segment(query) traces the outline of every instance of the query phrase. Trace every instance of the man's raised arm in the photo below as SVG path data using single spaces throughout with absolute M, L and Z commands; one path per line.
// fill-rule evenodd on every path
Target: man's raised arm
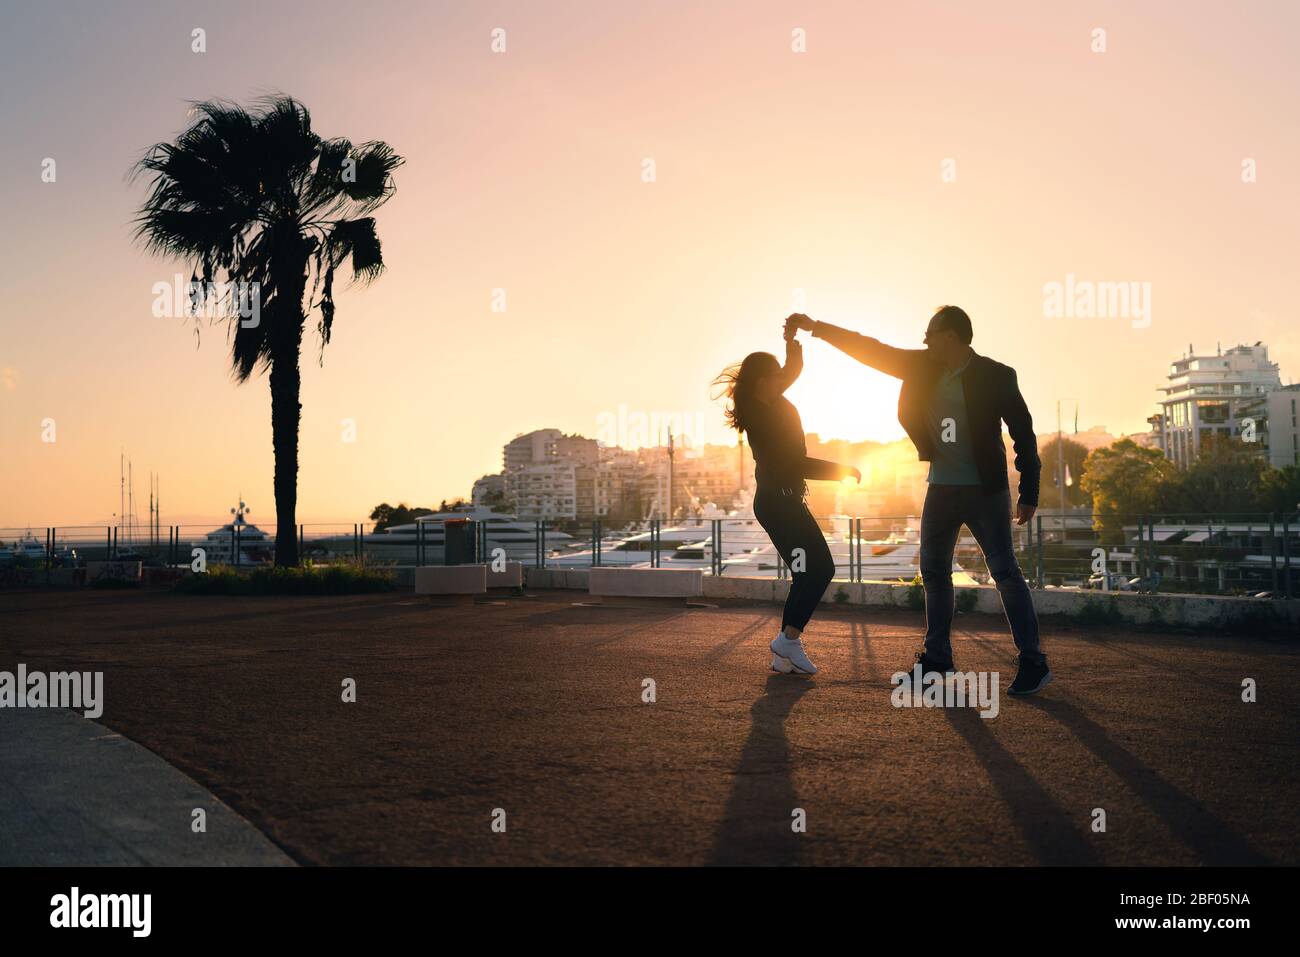
M 795 323 L 798 328 L 810 331 L 814 337 L 823 339 L 843 352 L 862 363 L 897 378 L 905 378 L 918 368 L 919 364 L 928 361 L 925 350 L 906 350 L 887 345 L 876 339 L 820 321 L 816 321 L 803 314 L 794 314 L 786 321 Z

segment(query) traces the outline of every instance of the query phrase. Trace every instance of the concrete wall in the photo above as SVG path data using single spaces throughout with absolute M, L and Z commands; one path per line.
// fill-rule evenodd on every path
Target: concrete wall
M 1031 590 L 1039 615 L 1062 615 L 1088 622 L 1216 630 L 1246 630 L 1287 634 L 1300 638 L 1300 600 L 1277 600 L 1196 595 L 1142 594 L 1052 588 Z M 874 607 L 907 607 L 921 597 L 919 587 L 902 584 L 835 581 L 828 589 L 823 602 Z M 704 598 L 784 603 L 790 586 L 788 579 L 703 576 Z M 587 569 L 525 569 L 526 587 L 587 590 Z M 959 603 L 964 593 L 975 593 L 975 611 L 1001 614 L 1001 603 L 995 586 L 967 586 L 956 588 Z

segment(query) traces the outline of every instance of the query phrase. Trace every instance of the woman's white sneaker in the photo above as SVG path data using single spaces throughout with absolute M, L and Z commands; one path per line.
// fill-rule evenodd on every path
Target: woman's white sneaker
M 772 657 L 770 668 L 774 672 L 780 674 L 788 674 L 794 671 L 794 666 L 786 659 L 774 653 Z
M 808 657 L 800 639 L 790 639 L 782 632 L 770 643 L 770 649 L 775 657 L 782 659 L 790 665 L 794 671 L 804 674 L 815 674 L 818 670 Z

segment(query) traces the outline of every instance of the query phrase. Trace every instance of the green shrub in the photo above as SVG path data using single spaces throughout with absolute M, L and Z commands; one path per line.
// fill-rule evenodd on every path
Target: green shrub
M 848 601 L 849 595 L 842 586 L 839 586 L 833 596 L 833 601 L 837 603 L 843 603 Z
M 972 589 L 963 589 L 956 592 L 955 605 L 956 611 L 963 614 L 973 612 L 976 608 L 978 604 L 978 594 Z
M 1124 619 L 1114 599 L 1100 600 L 1089 598 L 1082 605 L 1079 611 L 1072 616 L 1075 621 L 1081 624 L 1092 625 L 1114 625 L 1123 623 Z
M 925 607 L 925 599 L 923 582 L 921 578 L 918 574 L 909 584 L 906 593 L 906 606 L 912 610 L 917 611 L 922 611 Z
M 358 561 L 346 561 L 335 564 L 318 566 L 308 562 L 301 567 L 260 566 L 245 574 L 227 565 L 214 565 L 205 573 L 187 576 L 175 586 L 175 590 L 183 593 L 206 595 L 337 595 L 373 593 L 393 590 L 397 586 L 392 568 L 379 567 Z

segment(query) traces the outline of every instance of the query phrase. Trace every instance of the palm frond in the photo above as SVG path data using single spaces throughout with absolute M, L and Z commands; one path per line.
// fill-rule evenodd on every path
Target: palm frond
M 236 295 L 226 298 L 220 313 L 231 322 L 232 373 L 241 382 L 282 355 L 296 359 L 306 312 L 319 307 L 322 349 L 329 340 L 334 314 L 334 270 L 350 258 L 354 280 L 369 283 L 383 271 L 382 249 L 371 212 L 388 200 L 396 189 L 392 174 L 404 161 L 385 143 L 373 140 L 356 146 L 346 138 L 323 139 L 312 130 L 309 110 L 293 97 L 277 95 L 261 100 L 253 111 L 220 99 L 192 104 L 193 122 L 172 141 L 155 145 L 132 167 L 130 178 L 148 177 L 149 189 L 135 220 L 135 234 L 149 252 L 185 260 L 201 283 L 228 282 L 232 293 L 248 283 L 259 289 L 260 323 L 240 323 Z

